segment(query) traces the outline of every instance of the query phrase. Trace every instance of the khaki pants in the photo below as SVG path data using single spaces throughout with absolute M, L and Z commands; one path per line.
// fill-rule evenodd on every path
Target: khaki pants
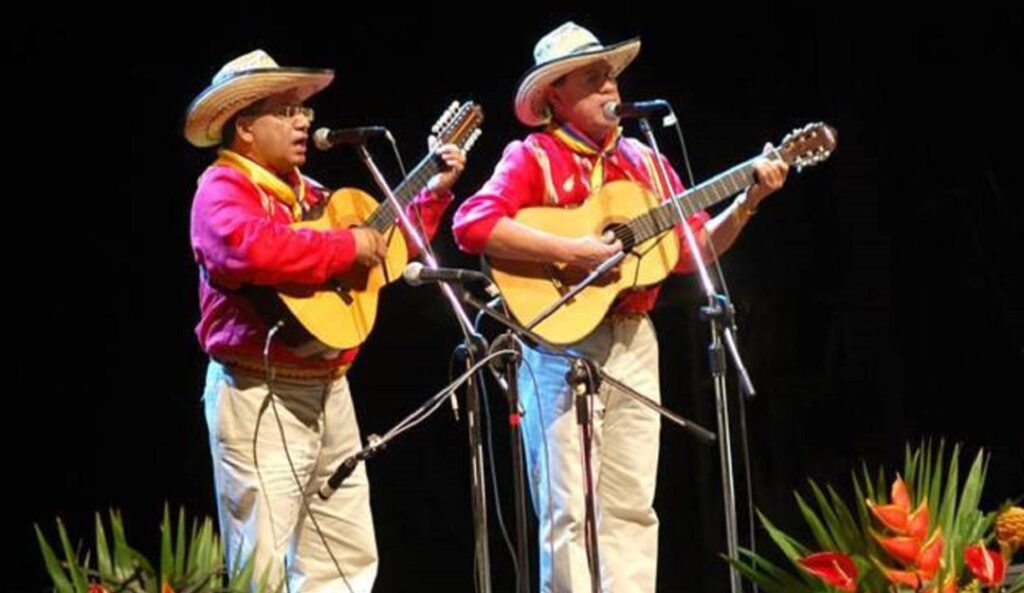
M 574 397 L 566 380 L 569 361 L 563 357 L 528 348 L 518 374 L 521 404 L 524 409 L 523 432 L 532 497 L 539 519 L 540 587 L 541 593 L 575 593 L 591 591 L 584 535 L 585 511 L 581 437 L 574 406 Z M 597 508 L 599 557 L 601 561 L 602 590 L 608 593 L 654 593 L 656 584 L 658 519 L 653 507 L 658 462 L 660 417 L 653 411 L 603 384 L 593 402 L 594 439 L 592 453 Z M 657 342 L 651 322 L 646 316 L 611 317 L 573 348 L 598 362 L 613 376 L 660 403 Z
M 254 557 L 256 582 L 265 569 L 269 572 L 269 583 L 274 586 L 287 577 L 287 591 L 349 593 L 301 500 L 305 496 L 329 546 L 354 593 L 370 592 L 377 572 L 377 555 L 365 467 L 361 465 L 326 502 L 315 493 L 342 460 L 362 447 L 347 379 L 278 379 L 274 385 L 274 396 L 284 435 L 279 428 L 263 378 L 229 370 L 217 362 L 210 363 L 204 397 L 216 488 L 220 528 L 230 570 L 239 568 L 250 556 Z M 298 485 L 288 461 L 284 441 L 298 477 Z

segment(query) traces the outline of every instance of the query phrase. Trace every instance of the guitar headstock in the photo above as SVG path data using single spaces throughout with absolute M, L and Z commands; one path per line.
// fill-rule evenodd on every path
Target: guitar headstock
M 837 145 L 838 139 L 836 130 L 827 124 L 820 122 L 814 122 L 801 129 L 795 129 L 784 138 L 778 150 L 782 158 L 791 165 L 796 167 L 798 172 L 806 167 L 817 165 L 830 157 Z
M 436 138 L 438 145 L 449 144 L 454 144 L 466 152 L 470 150 L 482 133 L 480 126 L 484 120 L 483 108 L 471 101 L 470 101 L 463 104 L 454 101 L 442 115 L 432 128 L 432 132 Z

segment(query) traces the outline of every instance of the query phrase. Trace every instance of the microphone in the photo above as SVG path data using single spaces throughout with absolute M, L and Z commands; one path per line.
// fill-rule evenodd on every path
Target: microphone
M 318 496 L 323 500 L 327 500 L 340 486 L 343 481 L 352 474 L 359 462 L 358 456 L 354 455 L 344 460 L 326 482 L 322 485 L 318 491 Z
M 323 483 L 318 491 L 318 496 L 323 500 L 327 500 L 355 470 L 359 463 L 374 454 L 378 448 L 382 447 L 381 442 L 382 438 L 375 434 L 371 434 L 367 439 L 368 447 L 348 457 L 342 462 L 331 476 Z
M 485 275 L 477 271 L 451 268 L 433 268 L 425 267 L 421 262 L 410 262 L 403 272 L 403 277 L 408 284 L 415 286 L 432 283 L 446 283 L 463 284 L 476 281 L 490 284 L 490 279 Z
M 390 132 L 383 126 L 366 126 L 366 127 L 344 128 L 332 130 L 325 127 L 317 129 L 313 136 L 314 144 L 320 151 L 326 151 L 337 145 L 362 145 L 369 139 L 378 136 L 385 136 L 390 137 Z
M 654 100 L 620 103 L 609 102 L 604 105 L 603 112 L 607 119 L 612 120 L 623 118 L 636 118 L 643 117 L 660 112 L 667 112 L 671 111 L 670 105 L 666 101 L 659 99 Z

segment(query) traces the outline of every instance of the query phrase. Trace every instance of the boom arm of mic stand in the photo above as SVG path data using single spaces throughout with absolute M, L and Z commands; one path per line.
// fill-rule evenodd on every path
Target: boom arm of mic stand
M 602 378 L 617 389 L 686 430 L 705 442 L 714 442 L 717 437 L 714 433 L 693 422 L 686 419 L 662 406 L 650 398 L 638 392 L 613 376 L 609 375 L 600 365 L 594 364 Z M 512 319 L 496 312 L 468 292 L 463 292 L 463 300 L 469 304 L 513 331 L 516 336 L 524 336 L 534 343 L 542 346 L 551 351 L 570 358 L 565 348 L 551 344 L 535 333 Z
M 567 302 L 577 295 L 577 294 L 597 280 L 601 276 L 620 262 L 626 255 L 626 251 L 620 251 L 607 259 L 596 268 L 582 281 L 571 289 L 559 299 L 535 317 L 526 327 L 531 330 L 553 314 Z

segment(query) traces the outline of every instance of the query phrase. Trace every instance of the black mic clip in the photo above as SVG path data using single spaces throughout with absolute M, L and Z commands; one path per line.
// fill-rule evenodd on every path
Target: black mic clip
M 386 446 L 381 437 L 376 434 L 372 434 L 367 437 L 367 447 L 345 459 L 338 467 L 328 480 L 322 485 L 317 494 L 323 500 L 327 500 L 355 470 L 359 463 L 367 459 Z

